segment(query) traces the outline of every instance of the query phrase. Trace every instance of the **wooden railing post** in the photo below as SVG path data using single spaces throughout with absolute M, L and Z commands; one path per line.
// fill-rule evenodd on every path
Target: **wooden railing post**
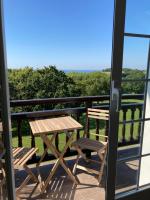
M 59 135 L 58 132 L 55 138 L 55 145 L 57 150 L 59 151 Z
M 99 119 L 96 119 L 96 134 L 100 135 L 99 134 Z M 96 140 L 99 140 L 99 136 L 96 136 Z
M 87 109 L 92 107 L 92 102 L 91 101 L 87 101 L 86 104 L 86 120 L 85 129 L 85 133 L 83 134 L 87 135 L 85 136 L 89 138 L 89 132 L 90 126 L 89 128 L 90 123 L 89 125 L 89 120 L 87 116 Z
M 18 125 L 18 146 L 21 147 L 22 147 L 22 135 L 21 130 L 22 120 L 20 119 L 17 121 Z
M 138 143 L 140 141 L 141 133 L 141 122 L 139 122 L 138 131 L 138 139 L 137 137 Z M 140 106 L 139 109 L 139 119 L 143 118 L 142 117 L 142 112 L 143 108 L 142 110 L 143 106 Z
M 80 114 L 78 112 L 76 115 L 76 119 L 79 123 L 80 119 Z M 80 137 L 80 130 L 77 130 L 77 137 L 76 135 L 77 141 Z
M 90 137 L 89 132 L 90 127 L 88 126 L 90 126 L 89 122 L 89 118 L 87 116 L 87 109 L 92 107 L 92 102 L 91 101 L 87 101 L 86 104 L 86 120 L 85 131 L 84 135 L 85 133 L 85 136 L 89 138 Z M 91 158 L 91 151 L 87 149 L 86 150 L 86 156 L 87 158 Z
M 127 124 L 123 123 L 122 134 L 122 143 L 125 144 L 126 142 L 125 133 L 126 135 L 126 125 Z M 127 108 L 123 108 L 123 119 L 124 123 L 126 120 L 126 114 L 128 109 Z
M 35 138 L 33 134 L 31 129 L 30 128 L 31 141 L 31 146 L 33 149 L 36 145 L 35 144 Z M 32 160 L 36 162 L 36 154 L 34 154 L 32 158 Z
M 106 120 L 106 125 L 105 132 L 105 136 L 108 136 L 109 126 L 109 120 Z M 107 138 L 104 140 L 107 141 Z
M 35 138 L 30 128 L 31 141 L 31 147 L 35 147 Z
M 132 143 L 134 140 L 133 136 L 134 132 L 134 122 L 132 122 L 130 128 L 130 142 Z M 131 120 L 134 120 L 136 108 L 134 107 L 132 108 L 131 109 Z
M 67 155 L 71 154 L 70 153 L 70 148 L 68 148 L 66 152 Z M 66 133 L 66 144 L 68 142 L 69 138 Z

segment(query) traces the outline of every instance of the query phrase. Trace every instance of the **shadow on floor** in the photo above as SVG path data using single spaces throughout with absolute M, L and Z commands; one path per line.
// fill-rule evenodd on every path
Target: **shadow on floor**
M 26 188 L 23 189 L 21 195 L 20 194 L 21 199 L 29 199 L 33 200 L 37 199 L 42 200 L 40 199 L 61 200 L 100 200 L 98 199 L 104 200 L 105 198 L 105 173 L 104 173 L 102 181 L 101 187 L 98 186 L 98 182 L 96 177 L 91 174 L 88 174 L 82 171 L 78 170 L 77 171 L 77 178 L 79 179 L 80 183 L 80 184 L 76 186 L 70 179 L 66 174 L 62 167 L 59 167 L 56 174 L 55 175 L 47 188 L 47 191 L 43 194 L 41 194 L 39 189 L 36 185 L 31 182 L 29 184 Z M 117 181 L 116 188 L 118 192 L 120 192 L 128 190 L 135 188 L 137 177 L 138 161 L 136 160 L 132 160 L 134 161 L 120 163 L 117 167 L 117 177 L 116 175 Z M 44 178 L 48 176 L 49 171 L 50 172 L 53 165 L 48 163 L 47 163 L 40 167 L 40 169 L 41 175 L 43 180 Z M 18 186 L 22 180 L 24 180 L 25 176 L 25 172 L 23 171 L 19 171 L 16 175 L 16 186 Z M 71 170 L 72 169 L 74 164 L 74 160 L 70 160 L 66 162 Z M 89 165 L 94 168 L 91 164 L 83 163 L 80 161 L 83 165 Z M 36 175 L 36 170 L 37 169 L 33 168 L 33 171 Z M 94 158 L 97 159 L 96 155 Z
M 22 199 L 49 199 L 54 200 L 52 199 L 63 200 L 98 200 L 101 196 L 101 200 L 105 199 L 104 198 L 105 191 L 103 187 L 105 178 L 103 179 L 101 188 L 98 186 L 98 182 L 96 177 L 92 175 L 79 170 L 77 170 L 77 178 L 79 179 L 80 183 L 80 184 L 76 186 L 70 179 L 66 174 L 62 167 L 59 167 L 56 174 L 55 175 L 47 188 L 46 192 L 44 194 L 40 194 L 40 192 L 39 187 L 31 182 L 30 182 L 28 186 L 22 190 L 20 197 Z M 46 164 L 40 167 L 41 176 L 44 181 L 46 176 L 47 177 L 49 172 L 50 172 L 53 165 L 51 164 Z M 24 171 L 22 170 L 23 171 L 18 171 L 18 173 L 16 173 L 16 186 L 19 186 L 20 182 L 22 182 L 24 179 L 26 175 Z M 74 160 L 70 160 L 66 162 L 71 170 L 72 169 L 74 165 Z M 37 175 L 35 168 L 31 170 Z

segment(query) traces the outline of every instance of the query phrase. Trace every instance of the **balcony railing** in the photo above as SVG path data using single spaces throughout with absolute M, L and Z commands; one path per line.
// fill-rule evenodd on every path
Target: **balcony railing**
M 56 116 L 61 115 L 70 115 L 74 117 L 77 121 L 84 125 L 85 123 L 85 119 L 86 109 L 90 107 L 109 109 L 109 95 L 103 96 L 96 96 L 80 97 L 58 98 L 41 99 L 25 100 L 10 101 L 12 112 L 11 116 L 13 125 L 16 129 L 18 141 L 18 145 L 20 148 L 23 144 L 23 134 L 24 128 L 27 135 L 31 135 L 31 147 L 35 147 L 35 139 L 28 125 L 28 120 L 32 118 L 39 118 Z M 144 95 L 139 94 L 137 95 L 122 95 L 122 99 L 126 102 L 122 103 L 120 117 L 121 125 L 120 123 L 119 134 L 118 145 L 121 146 L 136 144 L 139 142 L 140 136 L 141 123 L 139 122 L 135 124 L 134 121 L 136 119 L 140 119 L 142 116 L 142 105 L 143 107 L 142 101 L 137 102 L 137 100 L 142 100 Z M 102 131 L 107 135 L 108 124 L 101 126 L 97 121 L 91 129 L 95 129 L 97 133 L 101 133 Z M 60 141 L 59 136 L 57 136 L 55 142 L 57 148 L 59 151 Z M 69 149 L 66 154 L 66 156 L 70 156 L 76 154 L 76 152 Z M 82 136 L 84 130 L 80 130 L 82 131 L 77 131 L 76 137 L 79 138 Z M 53 155 L 47 155 L 45 159 L 53 159 Z M 130 119 L 131 123 L 126 124 L 126 121 Z M 15 112 L 18 110 L 20 112 Z M 91 128 L 89 124 L 89 129 Z M 67 142 L 67 137 L 65 139 Z M 24 127 L 26 123 L 26 127 Z M 36 157 L 33 158 L 36 159 Z

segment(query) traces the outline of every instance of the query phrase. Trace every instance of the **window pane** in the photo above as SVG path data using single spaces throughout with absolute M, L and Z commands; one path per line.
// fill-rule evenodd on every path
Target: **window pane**
M 127 0 L 126 17 L 126 26 L 125 31 L 128 32 L 137 33 L 150 34 L 150 28 L 149 24 L 150 18 L 150 11 L 149 0 Z
M 143 135 L 144 133 L 143 138 L 142 153 L 143 155 L 146 154 L 150 153 L 150 121 L 145 121 L 144 126 L 144 132 Z
M 123 97 L 122 97 L 123 101 L 125 101 L 127 103 L 132 102 L 136 102 L 134 103 L 138 102 L 138 103 L 142 101 L 138 101 L 140 99 L 141 100 L 142 99 L 142 95 L 141 98 L 141 99 L 139 98 L 134 96 L 136 94 L 144 94 L 145 87 L 145 83 L 144 81 L 122 81 L 121 89 L 121 93 L 122 95 L 125 94 L 129 94 L 133 96 L 133 97 L 132 99 L 130 96 L 130 101 L 126 100 L 123 99 Z M 131 77 L 133 80 L 134 76 L 135 73 L 136 75 L 136 72 L 134 71 L 132 71 L 129 76 L 127 75 L 125 78 L 125 79 L 127 78 L 128 80 L 127 76 L 129 77 Z M 138 73 L 141 74 L 143 72 L 138 71 L 140 72 L 138 72 L 137 73 L 137 77 L 136 76 L 135 79 L 139 80 L 138 79 L 140 80 L 140 78 L 137 78 L 140 77 L 140 75 L 138 75 Z
M 149 174 L 150 170 L 150 156 L 145 156 L 147 157 L 143 157 L 141 160 L 140 175 L 139 186 L 144 186 L 142 185 L 150 184 L 150 172 Z
M 138 79 L 143 78 L 145 75 L 144 70 L 146 70 L 147 66 L 148 49 L 149 41 L 142 38 L 125 37 L 124 40 L 124 45 L 123 62 L 123 78 L 126 78 L 125 75 L 127 76 L 127 74 L 129 78 Z M 136 70 L 133 75 L 133 77 L 129 77 L 130 73 L 129 69 L 127 71 L 127 68 L 129 68 Z M 141 73 L 137 70 L 140 70 L 144 72 L 142 73 Z
M 146 107 L 145 118 L 150 118 L 150 82 L 148 82 L 147 92 L 146 97 Z M 149 76 L 150 78 L 150 73 Z
M 121 193 L 126 191 L 130 191 L 131 190 L 136 189 L 137 185 L 138 168 L 139 166 L 139 160 L 137 160 L 133 159 L 132 161 L 128 161 L 120 163 L 117 164 L 117 168 L 116 185 L 116 193 Z

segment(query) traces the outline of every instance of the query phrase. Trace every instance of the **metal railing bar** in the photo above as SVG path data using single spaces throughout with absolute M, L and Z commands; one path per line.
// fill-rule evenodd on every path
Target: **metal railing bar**
M 150 79 L 122 79 L 122 82 L 141 82 L 139 81 L 145 82 L 143 81 L 147 82 L 145 81 L 150 81 Z
M 124 36 L 131 37 L 144 38 L 150 39 L 150 35 L 148 34 L 144 34 L 130 33 L 124 33 Z
M 141 155 L 139 154 L 135 156 L 131 156 L 123 158 L 121 158 L 117 160 L 117 163 L 130 161 L 138 159 L 145 157 L 150 156 L 150 153 L 145 154 Z M 139 146 L 139 148 L 140 148 L 140 147 Z
M 109 100 L 110 95 L 103 95 L 101 96 L 93 96 L 77 97 L 73 97 L 57 98 L 53 98 L 37 99 L 20 100 L 11 100 L 10 102 L 10 106 L 13 107 L 25 106 L 34 105 L 39 105 L 52 103 L 56 104 L 63 103 L 61 104 L 70 103 L 80 103 L 96 101 L 102 101 Z M 143 99 L 144 94 L 123 94 L 122 97 L 124 99 Z
M 120 121 L 119 124 L 125 124 L 132 123 L 141 122 L 150 121 L 150 118 L 142 118 L 144 119 L 140 119 L 130 120 L 124 121 Z

